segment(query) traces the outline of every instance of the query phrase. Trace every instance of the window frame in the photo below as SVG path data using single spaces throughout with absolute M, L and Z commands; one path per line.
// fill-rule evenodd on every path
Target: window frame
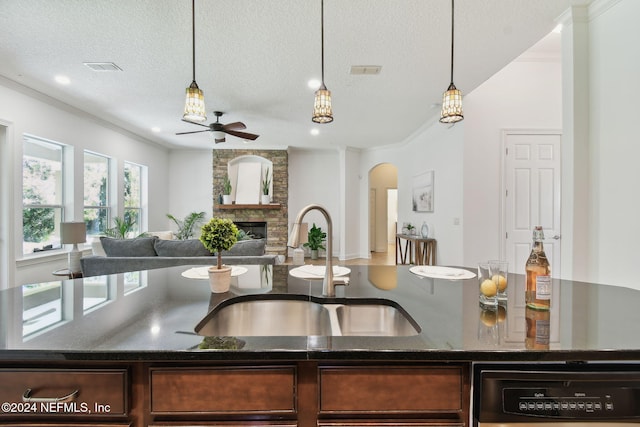
M 53 236 L 53 240 L 61 240 L 60 229 L 60 222 L 65 221 L 67 210 L 67 198 L 69 181 L 70 163 L 72 163 L 73 148 L 65 144 L 47 139 L 27 134 L 23 134 L 23 138 L 21 162 L 21 207 L 20 232 L 21 238 L 20 251 L 21 257 L 27 257 L 36 254 L 48 253 L 57 251 L 61 251 L 63 247 L 62 243 L 48 248 L 46 242 L 42 242 L 40 249 L 34 248 L 30 251 L 26 251 L 25 230 L 24 214 L 26 209 L 50 209 L 59 210 L 59 218 L 54 220 Z M 60 181 L 58 185 L 60 192 L 59 204 L 51 203 L 39 203 L 25 204 L 25 190 L 24 165 L 26 157 L 26 144 L 37 144 L 53 146 L 57 147 L 60 151 Z
M 125 160 L 123 167 L 123 182 L 122 186 L 123 190 L 123 218 L 127 218 L 127 212 L 135 211 L 137 220 L 132 231 L 132 235 L 128 237 L 133 237 L 142 233 L 145 231 L 147 221 L 146 214 L 146 200 L 148 191 L 147 186 L 147 177 L 148 171 L 146 166 L 130 161 Z M 132 167 L 135 168 L 139 171 L 139 193 L 136 195 L 139 202 L 138 206 L 128 205 L 127 190 L 126 192 L 127 181 L 126 177 L 127 169 Z
M 104 225 L 104 230 L 100 230 L 97 234 L 92 234 L 89 225 L 87 224 L 87 240 L 91 237 L 95 237 L 104 234 L 107 229 L 111 226 L 113 208 L 111 201 L 112 200 L 113 176 L 112 169 L 113 159 L 109 156 L 85 149 L 83 152 L 83 195 L 83 219 L 86 224 L 87 222 L 85 212 L 87 209 L 96 210 L 105 210 L 107 212 Z M 86 168 L 87 163 L 86 158 L 87 155 L 106 159 L 106 168 L 107 172 L 106 181 L 106 205 L 85 205 L 85 191 L 87 190 L 85 186 Z

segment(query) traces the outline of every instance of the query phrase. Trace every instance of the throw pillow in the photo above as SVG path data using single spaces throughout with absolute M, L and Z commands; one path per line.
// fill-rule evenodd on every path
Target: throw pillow
M 176 240 L 163 240 L 159 239 L 154 242 L 155 250 L 158 256 L 167 257 L 189 257 L 208 256 L 212 255 L 198 239 Z
M 158 239 L 155 237 L 144 237 L 129 239 L 118 239 L 107 237 L 101 237 L 100 239 L 103 249 L 108 257 L 142 257 L 157 256 L 154 247 L 154 242 Z
M 237 256 L 260 256 L 265 254 L 265 250 L 266 242 L 264 239 L 252 239 L 248 240 L 242 240 L 237 242 L 230 250 L 222 252 L 222 255 Z
M 174 236 L 172 231 L 150 231 L 145 233 L 148 234 L 146 235 L 158 237 L 160 239 L 167 240 L 171 240 L 175 237 Z
M 92 241 L 91 240 L 92 255 L 97 256 L 101 256 L 105 257 L 107 256 L 105 252 L 101 242 L 99 238 L 94 237 Z

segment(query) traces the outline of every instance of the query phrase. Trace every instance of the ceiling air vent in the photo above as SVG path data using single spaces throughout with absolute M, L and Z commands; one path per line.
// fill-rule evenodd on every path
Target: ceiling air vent
M 382 67 L 381 66 L 373 65 L 359 65 L 355 66 L 351 66 L 351 69 L 350 74 L 355 75 L 376 75 L 380 73 Z
M 122 69 L 112 62 L 84 62 L 83 64 L 92 70 L 98 72 L 105 72 L 122 71 Z

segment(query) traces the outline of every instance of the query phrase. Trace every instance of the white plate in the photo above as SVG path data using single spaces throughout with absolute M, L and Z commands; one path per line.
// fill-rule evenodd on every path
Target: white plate
M 325 274 L 326 266 L 304 265 L 290 270 L 289 274 L 294 277 L 304 279 L 323 279 Z M 333 273 L 335 277 L 343 276 L 349 274 L 351 270 L 348 268 L 340 266 L 333 266 Z
M 476 274 L 468 270 L 439 266 L 434 266 L 422 265 L 420 266 L 415 266 L 410 268 L 411 272 L 419 276 L 432 278 L 453 280 L 468 279 L 476 277 Z
M 209 266 L 204 266 L 202 267 L 195 267 L 187 270 L 181 273 L 183 277 L 191 279 L 199 279 L 203 280 L 209 278 L 208 272 Z M 241 275 L 247 272 L 247 268 L 239 266 L 231 266 L 232 269 L 231 274 L 232 277 Z

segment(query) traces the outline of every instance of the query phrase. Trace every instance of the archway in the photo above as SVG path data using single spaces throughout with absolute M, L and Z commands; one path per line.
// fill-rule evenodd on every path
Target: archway
M 398 174 L 396 166 L 390 163 L 381 163 L 370 169 L 369 174 L 369 248 L 370 252 L 388 252 L 389 246 L 395 243 L 395 238 L 397 218 L 397 178 Z

